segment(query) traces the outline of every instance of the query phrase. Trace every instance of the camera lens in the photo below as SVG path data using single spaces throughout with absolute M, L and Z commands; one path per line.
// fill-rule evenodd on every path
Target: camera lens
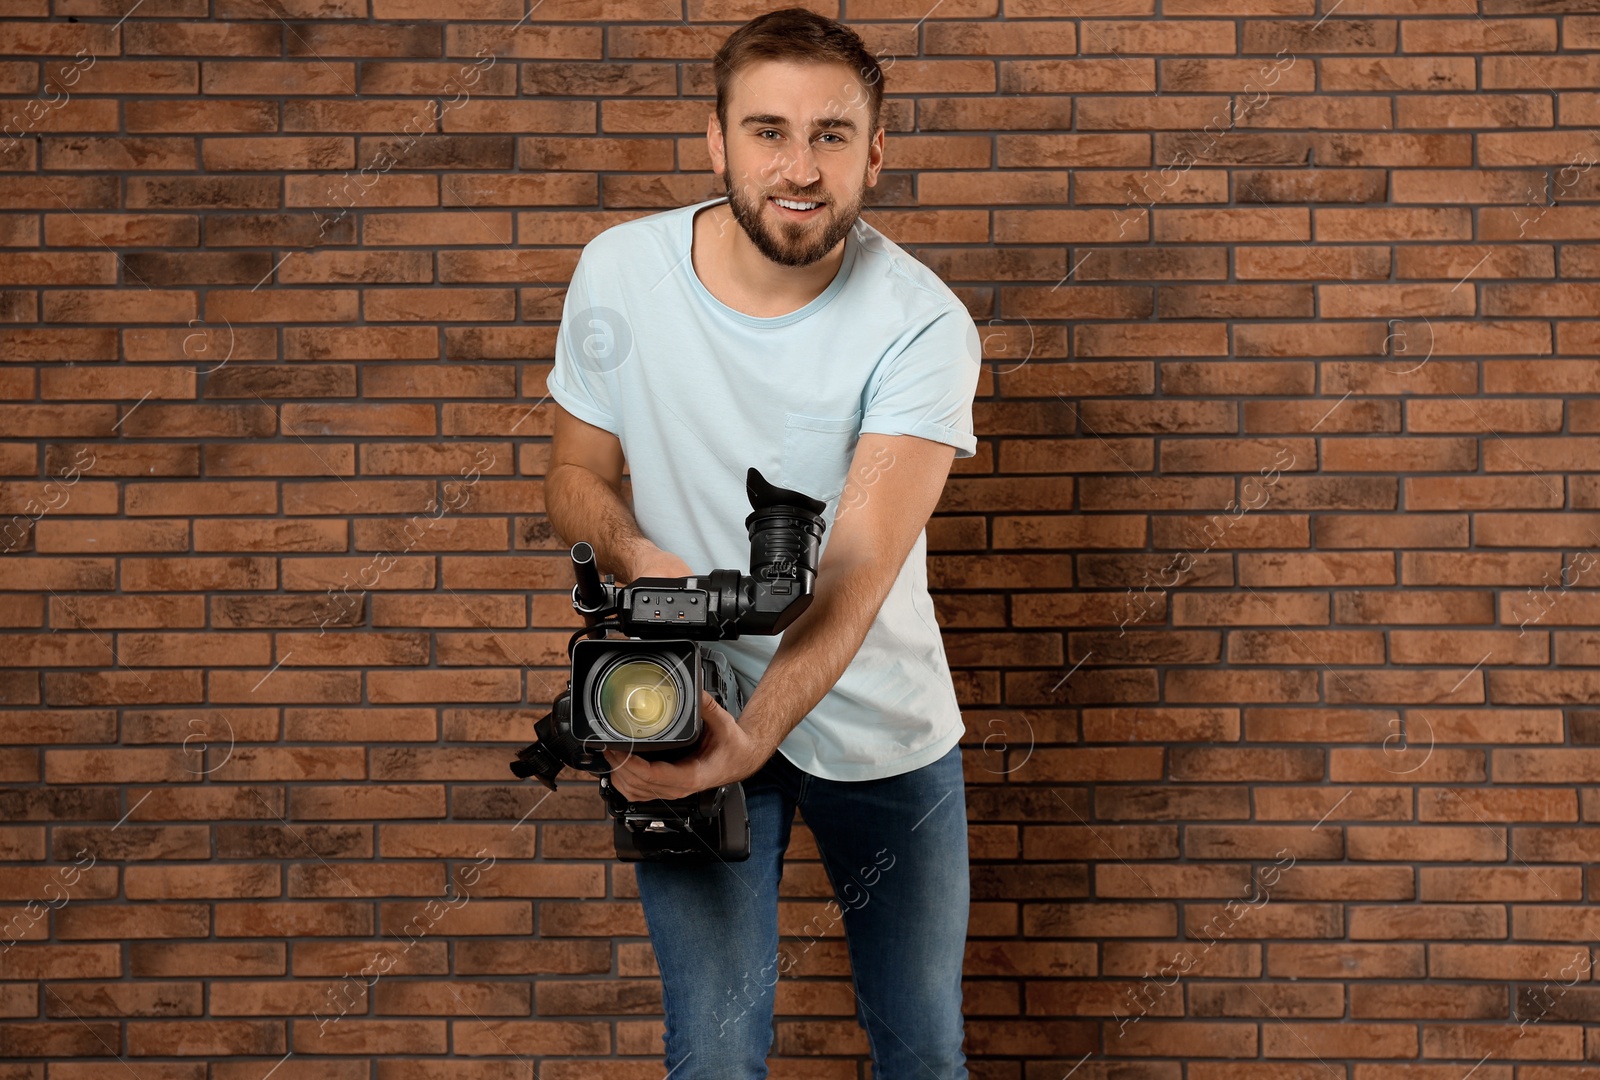
M 625 739 L 640 740 L 652 738 L 666 728 L 677 716 L 681 697 L 678 685 L 669 669 L 657 661 L 646 659 L 630 659 L 611 667 L 602 677 L 596 694 L 599 718 Z

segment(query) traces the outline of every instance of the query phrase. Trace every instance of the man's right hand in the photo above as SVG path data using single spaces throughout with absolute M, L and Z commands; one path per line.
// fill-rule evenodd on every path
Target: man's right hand
M 650 577 L 679 578 L 693 576 L 694 572 L 680 557 L 652 545 L 638 558 L 631 565 L 632 576 L 629 581 Z

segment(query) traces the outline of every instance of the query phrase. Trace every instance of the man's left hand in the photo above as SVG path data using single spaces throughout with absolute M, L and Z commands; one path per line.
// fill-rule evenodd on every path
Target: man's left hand
M 610 750 L 604 752 L 611 767 L 610 782 L 629 801 L 679 798 L 747 778 L 762 766 L 775 748 L 765 747 L 752 735 L 706 691 L 701 691 L 700 706 L 703 727 L 702 740 L 693 754 L 675 761 L 649 761 L 632 754 Z

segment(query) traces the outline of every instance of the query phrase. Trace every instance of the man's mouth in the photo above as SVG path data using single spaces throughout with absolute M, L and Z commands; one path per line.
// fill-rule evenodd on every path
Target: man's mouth
M 799 219 L 803 219 L 808 217 L 823 205 L 820 201 L 801 200 L 773 197 L 769 197 L 769 201 L 779 208 L 783 215 Z

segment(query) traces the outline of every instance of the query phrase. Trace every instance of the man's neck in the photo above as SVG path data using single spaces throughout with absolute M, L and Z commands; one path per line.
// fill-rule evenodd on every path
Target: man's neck
M 825 291 L 842 266 L 847 240 L 842 240 L 823 259 L 804 267 L 786 267 L 767 258 L 751 241 L 725 201 L 697 211 L 693 236 L 692 263 L 702 282 L 722 303 L 756 317 L 776 317 L 800 309 Z

